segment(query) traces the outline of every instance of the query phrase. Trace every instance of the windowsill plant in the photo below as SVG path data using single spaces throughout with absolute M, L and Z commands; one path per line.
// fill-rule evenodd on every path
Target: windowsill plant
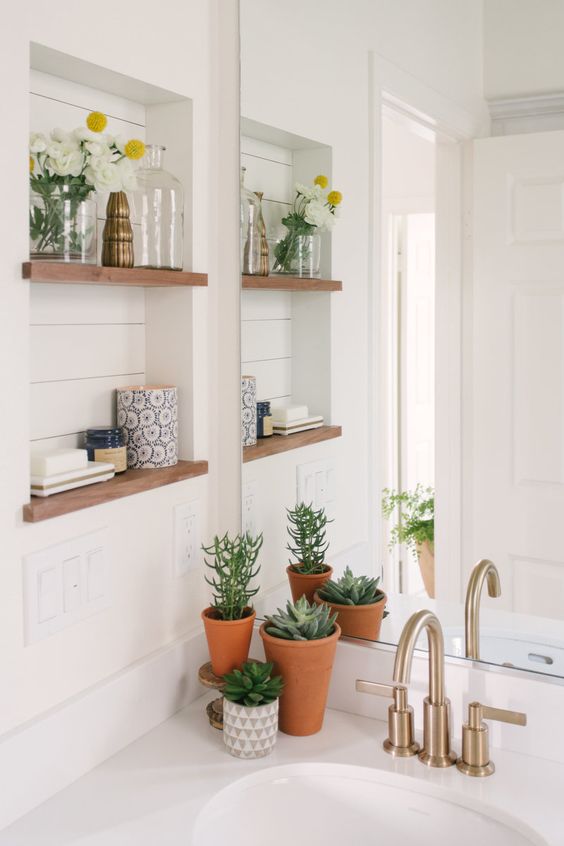
M 331 577 L 333 570 L 324 560 L 329 547 L 329 543 L 326 538 L 326 527 L 329 521 L 323 508 L 316 511 L 311 505 L 300 503 L 293 510 L 287 509 L 289 524 L 287 530 L 291 540 L 286 547 L 297 561 L 290 561 L 287 571 L 294 603 L 304 594 L 311 603 L 315 591 Z
M 302 736 L 314 734 L 322 727 L 329 686 L 340 628 L 336 621 L 336 614 L 332 614 L 328 606 L 312 604 L 303 596 L 294 603 L 288 602 L 285 610 L 278 609 L 277 613 L 267 617 L 260 630 L 267 661 L 273 663 L 275 671 L 281 674 L 285 682 L 284 694 L 280 702 L 279 723 L 281 731 L 291 735 Z
M 315 602 L 319 604 L 326 603 L 335 612 L 343 635 L 376 641 L 379 637 L 382 621 L 387 614 L 385 610 L 386 600 L 386 594 L 378 587 L 380 578 L 371 578 L 367 576 L 354 576 L 350 568 L 346 567 L 343 576 L 336 581 L 330 580 L 315 592 L 314 597 Z
M 383 492 L 382 511 L 385 518 L 397 520 L 391 530 L 389 547 L 404 543 L 417 558 L 426 592 L 431 599 L 435 597 L 434 533 L 435 494 L 433 488 L 418 484 L 414 490 L 397 492 L 386 488 Z
M 235 757 L 253 759 L 267 756 L 275 746 L 277 736 L 279 699 L 284 683 L 281 676 L 272 676 L 273 664 L 249 661 L 243 664 L 241 668 L 224 675 L 225 686 L 223 690 L 224 701 L 223 708 L 223 738 L 228 751 Z
M 212 579 L 205 577 L 206 582 L 212 587 L 213 599 L 211 604 L 202 614 L 213 671 L 216 675 L 221 676 L 242 665 L 247 660 L 256 613 L 249 602 L 258 591 L 259 587 L 251 587 L 252 580 L 257 576 L 260 569 L 257 560 L 263 540 L 261 535 L 255 538 L 248 534 L 237 535 L 232 540 L 227 533 L 221 538 L 215 535 L 213 544 L 202 549 L 212 560 L 205 559 L 205 565 L 213 571 Z

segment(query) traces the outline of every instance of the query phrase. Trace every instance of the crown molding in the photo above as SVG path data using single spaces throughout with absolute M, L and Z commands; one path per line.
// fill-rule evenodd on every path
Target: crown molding
M 552 94 L 547 94 L 525 97 L 494 99 L 487 100 L 490 115 L 493 120 L 503 120 L 515 118 L 537 117 L 564 113 L 564 92 Z

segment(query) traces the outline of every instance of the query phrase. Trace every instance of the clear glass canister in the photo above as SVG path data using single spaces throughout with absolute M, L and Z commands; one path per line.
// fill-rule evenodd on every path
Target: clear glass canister
M 183 266 L 184 210 L 184 192 L 179 180 L 163 168 L 163 160 L 166 147 L 148 144 L 141 169 L 137 171 L 138 187 L 132 196 L 134 236 L 135 266 L 139 267 L 182 270 Z
M 91 264 L 96 264 L 96 202 L 93 196 L 83 198 L 80 193 L 73 192 L 68 185 L 49 193 L 41 193 L 31 190 L 30 205 L 30 254 L 32 259 Z

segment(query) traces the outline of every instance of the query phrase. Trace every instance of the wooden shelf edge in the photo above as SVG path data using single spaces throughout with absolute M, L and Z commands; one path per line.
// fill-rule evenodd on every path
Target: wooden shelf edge
M 282 275 L 274 275 L 265 277 L 261 276 L 252 276 L 244 275 L 242 278 L 242 289 L 266 290 L 287 291 L 316 291 L 335 292 L 342 291 L 342 282 L 337 280 L 332 280 L 312 278 L 295 277 Z
M 175 466 L 163 468 L 138 470 L 129 470 L 109 480 L 46 497 L 32 497 L 30 502 L 23 506 L 23 522 L 38 522 L 116 500 L 128 496 L 207 474 L 208 470 L 208 461 L 179 461 Z
M 165 270 L 141 268 L 114 268 L 95 265 L 41 261 L 27 261 L 22 264 L 22 278 L 35 283 L 90 284 L 111 286 L 116 285 L 138 287 L 202 287 L 208 284 L 207 274 L 184 271 Z
M 259 439 L 256 445 L 243 448 L 243 459 L 244 463 L 264 458 L 336 438 L 342 437 L 342 426 L 324 426 L 319 428 L 286 436 L 274 435 L 265 439 Z

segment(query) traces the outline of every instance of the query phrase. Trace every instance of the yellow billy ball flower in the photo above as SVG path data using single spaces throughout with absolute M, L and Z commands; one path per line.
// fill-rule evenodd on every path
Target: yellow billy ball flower
M 29 169 L 30 173 L 33 173 L 35 166 L 35 162 L 32 156 L 29 156 Z
M 88 128 L 93 132 L 103 132 L 107 125 L 107 120 L 106 116 L 102 113 L 97 111 L 92 111 L 88 116 L 86 120 L 86 124 Z
M 327 188 L 328 182 L 328 178 L 324 175 L 319 175 L 314 179 L 314 184 L 319 186 L 323 189 Z
M 327 195 L 328 202 L 335 207 L 341 203 L 343 198 L 341 192 L 334 190 Z
M 145 144 L 141 140 L 135 139 L 130 139 L 126 144 L 124 148 L 124 152 L 126 157 L 133 160 L 137 160 L 142 158 L 145 154 Z

